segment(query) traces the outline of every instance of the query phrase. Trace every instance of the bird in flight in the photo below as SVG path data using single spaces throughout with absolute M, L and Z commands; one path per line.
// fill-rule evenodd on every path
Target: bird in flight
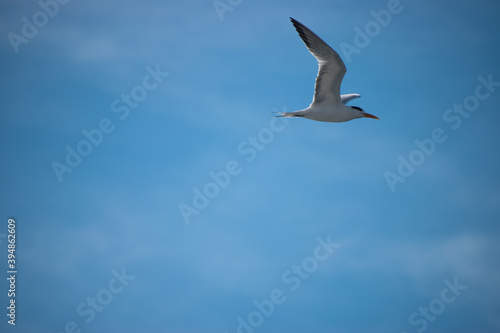
M 340 88 L 342 80 L 346 72 L 346 67 L 339 54 L 328 45 L 324 41 L 308 28 L 294 19 L 290 18 L 299 35 L 312 55 L 317 59 L 319 67 L 318 74 L 316 79 L 314 96 L 312 102 L 308 108 L 297 111 L 289 112 L 283 112 L 277 117 L 301 117 L 313 120 L 327 122 L 343 122 L 358 118 L 369 118 L 378 119 L 380 118 L 366 112 L 361 107 L 345 105 L 350 101 L 361 96 L 358 94 L 348 94 L 340 95 Z

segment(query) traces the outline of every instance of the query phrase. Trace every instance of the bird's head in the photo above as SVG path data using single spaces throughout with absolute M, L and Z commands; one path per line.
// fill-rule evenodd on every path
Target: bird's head
M 373 115 L 366 112 L 361 108 L 356 106 L 351 106 L 351 109 L 359 115 L 358 118 L 362 118 L 365 117 L 375 119 L 379 119 L 379 118 Z

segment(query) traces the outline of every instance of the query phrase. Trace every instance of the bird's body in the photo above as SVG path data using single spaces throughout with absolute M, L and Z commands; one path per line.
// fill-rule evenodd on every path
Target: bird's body
M 313 120 L 327 122 L 343 122 L 358 118 L 364 117 L 378 119 L 377 117 L 370 114 L 358 107 L 345 105 L 352 100 L 361 96 L 358 94 L 352 94 L 340 95 L 340 86 L 346 71 L 345 65 L 336 51 L 335 51 L 313 32 L 305 26 L 292 18 L 290 18 L 294 26 L 310 52 L 317 59 L 319 67 L 318 74 L 316 79 L 315 90 L 313 101 L 308 108 L 302 110 L 291 112 L 285 112 L 280 115 L 282 117 L 301 117 Z

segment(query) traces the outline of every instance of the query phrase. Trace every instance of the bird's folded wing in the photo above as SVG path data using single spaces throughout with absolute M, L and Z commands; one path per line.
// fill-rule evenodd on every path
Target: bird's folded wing
M 349 102 L 354 99 L 362 97 L 358 94 L 344 94 L 340 96 L 343 104 L 347 104 Z

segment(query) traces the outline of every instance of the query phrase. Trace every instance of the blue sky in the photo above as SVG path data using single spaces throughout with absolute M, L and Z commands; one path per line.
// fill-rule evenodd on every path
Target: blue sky
M 72 1 L 67 2 L 3 1 L 1 5 L 1 95 L 0 133 L 2 144 L 0 208 L 4 227 L 0 230 L 1 266 L 7 277 L 7 220 L 16 220 L 16 328 L 7 323 L 8 280 L 0 280 L 3 309 L 1 332 L 496 332 L 500 330 L 499 246 L 500 190 L 499 166 L 500 46 L 498 37 L 500 5 L 497 1 L 268 1 L 227 1 L 202 1 Z M 337 124 L 294 119 L 284 122 L 270 112 L 307 108 L 312 98 L 317 65 L 290 23 L 290 16 L 308 26 L 341 54 L 348 68 L 341 93 L 360 93 L 363 97 L 350 103 L 378 116 L 380 120 L 363 119 Z

